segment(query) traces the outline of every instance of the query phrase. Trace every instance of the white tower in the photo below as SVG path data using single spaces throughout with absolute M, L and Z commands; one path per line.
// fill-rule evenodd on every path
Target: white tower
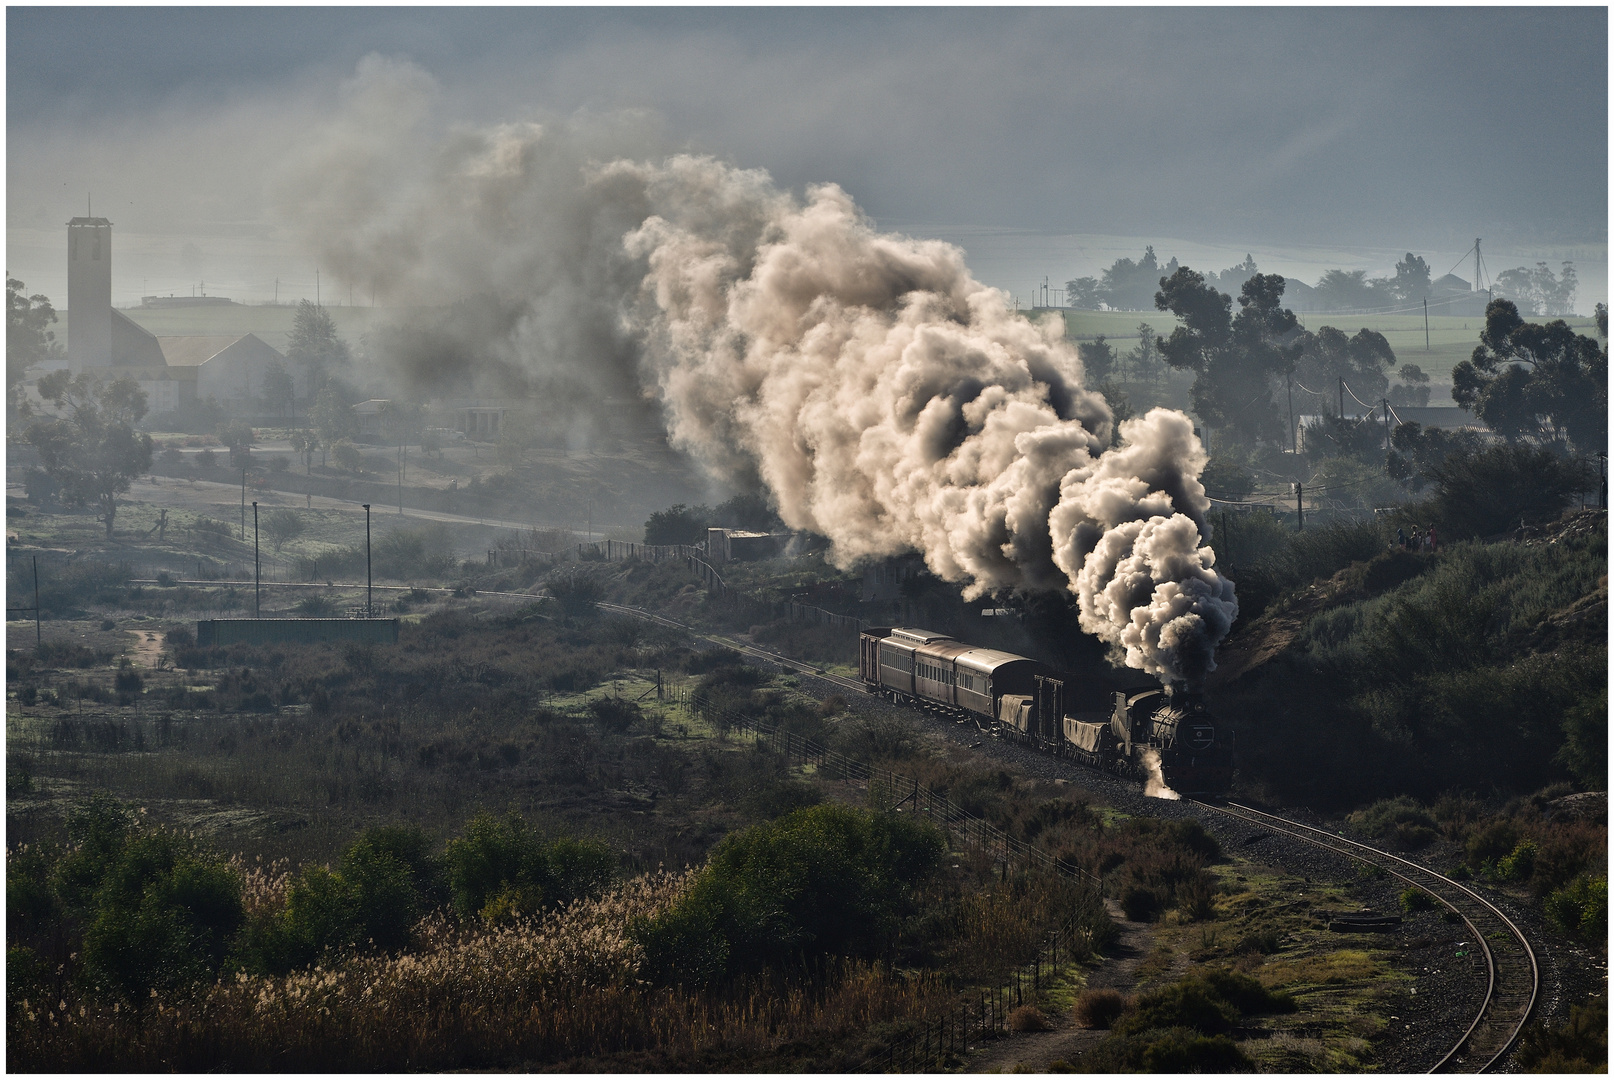
M 104 218 L 76 217 L 68 223 L 68 357 L 70 370 L 75 374 L 90 370 L 105 369 L 111 367 L 111 335 L 112 321 L 110 264 L 111 250 L 111 222 Z

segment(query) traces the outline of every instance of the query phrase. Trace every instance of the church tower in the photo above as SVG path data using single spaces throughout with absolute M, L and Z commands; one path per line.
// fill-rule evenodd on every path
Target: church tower
M 75 217 L 68 224 L 68 357 L 70 369 L 74 374 L 111 367 L 112 308 L 111 303 L 111 222 L 105 218 Z

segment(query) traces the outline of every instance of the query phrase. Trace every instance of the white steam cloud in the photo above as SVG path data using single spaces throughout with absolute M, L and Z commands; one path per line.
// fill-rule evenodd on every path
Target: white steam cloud
M 489 371 L 538 395 L 607 394 L 629 387 L 660 404 L 670 441 L 731 486 L 766 486 L 787 525 L 828 536 L 838 564 L 918 550 L 934 573 L 976 597 L 996 590 L 1069 588 L 1078 598 L 1081 626 L 1124 653 L 1127 664 L 1166 679 L 1201 680 L 1238 611 L 1232 588 L 1205 542 L 1204 452 L 1185 416 L 1161 408 L 1123 424 L 1111 450 L 1113 418 L 1101 396 L 1083 387 L 1081 363 L 1056 317 L 1034 324 L 1007 308 L 1005 295 L 972 279 L 956 246 L 878 233 L 837 185 L 809 187 L 803 199 L 777 189 L 765 174 L 686 154 L 659 155 L 637 122 L 515 124 L 421 140 L 428 80 L 413 67 L 371 59 L 348 90 L 348 108 L 314 144 L 282 190 L 324 261 L 363 287 L 377 281 L 395 304 L 482 296 L 486 317 L 398 339 L 390 360 L 430 386 L 485 384 Z

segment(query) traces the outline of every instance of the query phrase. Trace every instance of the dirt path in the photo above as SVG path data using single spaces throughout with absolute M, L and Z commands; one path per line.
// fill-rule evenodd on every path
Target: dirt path
M 127 632 L 135 639 L 131 651 L 138 666 L 156 669 L 163 647 L 163 639 L 157 630 L 135 630 Z
M 1068 1014 L 1053 1018 L 1054 1028 L 1046 1032 L 1009 1033 L 1000 1039 L 983 1045 L 968 1057 L 963 1071 L 976 1073 L 1005 1072 L 1046 1072 L 1055 1061 L 1073 1065 L 1102 1040 L 1107 1032 L 1078 1028 Z M 1152 948 L 1153 938 L 1149 925 L 1126 920 L 1115 901 L 1106 899 L 1106 905 L 1120 930 L 1120 939 L 1099 967 L 1087 973 L 1085 985 L 1090 988 L 1112 987 L 1125 993 L 1131 992 L 1137 983 L 1137 970 Z

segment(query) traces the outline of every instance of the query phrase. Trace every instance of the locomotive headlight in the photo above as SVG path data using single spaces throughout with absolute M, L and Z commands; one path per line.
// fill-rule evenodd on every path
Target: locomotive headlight
M 1200 723 L 1189 726 L 1187 740 L 1190 747 L 1197 750 L 1204 750 L 1210 748 L 1215 742 L 1215 730 L 1213 725 Z

